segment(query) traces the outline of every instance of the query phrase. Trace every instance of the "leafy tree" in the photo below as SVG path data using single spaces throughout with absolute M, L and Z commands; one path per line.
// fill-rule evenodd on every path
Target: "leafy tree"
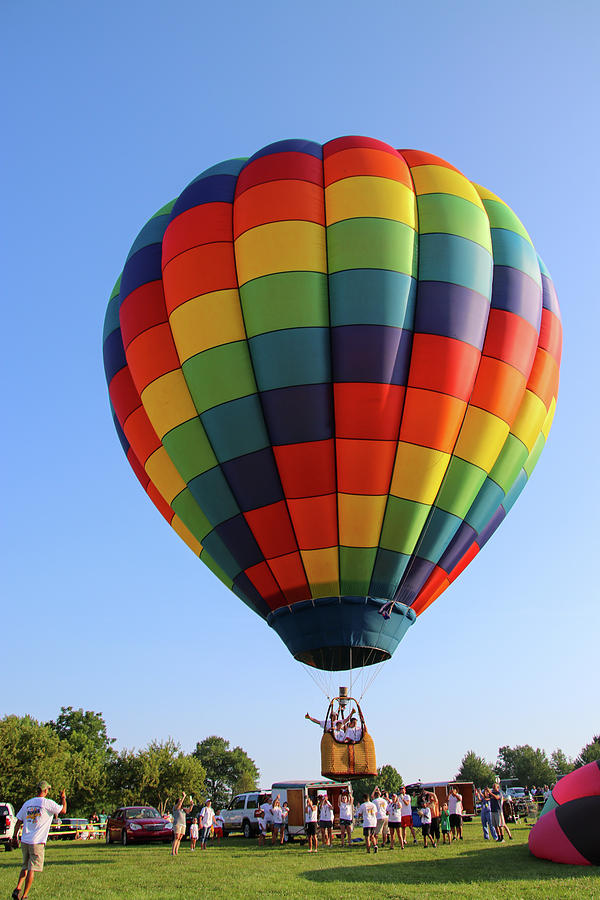
M 377 781 L 380 788 L 391 793 L 398 793 L 403 784 L 403 780 L 400 774 L 392 765 L 386 764 L 378 769 L 378 777 Z
M 40 723 L 30 716 L 19 717 L 15 715 L 8 715 L 0 720 L 0 797 L 13 803 L 18 810 L 23 802 L 33 795 L 40 780 L 47 780 L 52 786 L 52 794 L 57 797 L 60 789 L 64 787 L 69 797 L 71 787 L 70 770 L 70 754 L 67 746 L 49 726 Z
M 110 759 L 114 753 L 112 746 L 116 739 L 108 738 L 105 721 L 102 714 L 91 711 L 85 711 L 81 708 L 75 709 L 68 707 L 61 707 L 60 713 L 56 720 L 48 723 L 61 739 L 68 742 L 72 750 L 86 753 L 87 755 L 98 754 Z
M 378 773 L 376 777 L 357 779 L 352 782 L 352 787 L 354 799 L 357 804 L 362 802 L 363 797 L 367 792 L 370 796 L 377 786 L 390 793 L 398 793 L 403 784 L 403 780 L 401 776 L 393 766 L 387 764 L 378 768 Z
M 180 746 L 171 739 L 164 742 L 153 741 L 145 748 L 136 753 L 130 750 L 123 750 L 111 765 L 110 782 L 111 794 L 116 804 L 146 804 L 155 806 L 162 814 L 184 790 L 187 795 L 199 800 L 205 797 L 205 770 L 198 759 L 181 751 Z
M 106 798 L 108 785 L 108 769 L 115 756 L 112 746 L 114 739 L 108 738 L 105 723 L 101 713 L 68 707 L 62 707 L 59 716 L 48 724 L 68 748 L 70 755 L 70 786 L 69 809 L 72 813 L 89 814 L 97 809 L 98 805 L 103 806 Z
M 562 749 L 558 748 L 551 753 L 550 760 L 550 764 L 554 773 L 554 781 L 557 781 L 565 775 L 572 771 L 575 766 L 574 762 L 566 756 Z
M 192 756 L 199 760 L 204 767 L 206 774 L 206 785 L 207 795 L 212 799 L 214 808 L 225 805 L 234 793 L 257 788 L 260 773 L 255 763 L 241 747 L 236 747 L 231 751 L 229 742 L 220 736 L 209 736 L 197 744 Z
M 482 757 L 476 755 L 474 751 L 470 750 L 464 755 L 458 772 L 454 779 L 458 781 L 472 782 L 480 789 L 491 785 L 495 779 L 495 771 L 493 766 Z
M 600 734 L 593 736 L 592 741 L 584 746 L 581 751 L 575 762 L 575 767 L 580 767 L 594 761 L 600 760 Z
M 541 748 L 534 749 L 529 744 L 511 748 L 507 746 L 500 747 L 498 753 L 497 770 L 502 778 L 516 778 L 519 785 L 526 787 L 537 786 L 553 783 L 555 779 L 553 770 L 545 752 Z

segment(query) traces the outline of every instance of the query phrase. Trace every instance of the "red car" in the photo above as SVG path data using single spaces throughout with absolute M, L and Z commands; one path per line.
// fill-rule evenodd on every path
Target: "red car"
M 108 845 L 114 841 L 119 841 L 125 846 L 134 842 L 160 841 L 166 843 L 171 843 L 173 835 L 173 826 L 155 808 L 147 806 L 134 806 L 120 808 L 107 819 L 105 840 Z

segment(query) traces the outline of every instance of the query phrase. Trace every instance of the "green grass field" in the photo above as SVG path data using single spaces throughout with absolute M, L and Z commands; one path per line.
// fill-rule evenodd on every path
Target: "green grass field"
M 600 869 L 558 865 L 531 858 L 527 846 L 528 827 L 521 825 L 513 827 L 514 841 L 501 844 L 483 841 L 479 823 L 466 824 L 464 841 L 436 849 L 410 845 L 404 851 L 383 849 L 376 855 L 367 855 L 362 843 L 343 849 L 338 845 L 311 855 L 299 842 L 259 849 L 255 840 L 232 837 L 205 851 L 190 852 L 189 843 L 183 844 L 179 857 L 171 858 L 168 846 L 108 847 L 101 843 L 52 842 L 47 848 L 45 871 L 36 877 L 30 897 L 57 900 L 81 898 L 148 900 L 213 897 L 234 898 L 283 897 L 304 900 L 308 897 L 360 900 L 364 898 L 431 898 L 444 897 L 505 900 L 524 898 L 596 898 L 600 900 Z M 9 898 L 20 868 L 21 851 L 0 852 L 0 895 Z

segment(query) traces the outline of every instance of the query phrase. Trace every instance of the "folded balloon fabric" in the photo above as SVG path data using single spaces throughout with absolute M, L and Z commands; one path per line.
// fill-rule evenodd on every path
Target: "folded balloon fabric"
M 600 865 L 600 761 L 594 761 L 568 774 L 557 782 L 529 836 L 529 849 L 534 856 L 560 863 L 576 865 Z

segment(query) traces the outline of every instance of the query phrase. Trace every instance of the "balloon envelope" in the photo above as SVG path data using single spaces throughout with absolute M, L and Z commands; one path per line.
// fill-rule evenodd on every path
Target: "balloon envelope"
M 205 171 L 146 224 L 134 242 L 107 308 L 104 333 L 105 368 L 116 428 L 132 468 L 163 516 L 218 577 L 278 632 L 296 658 L 323 669 L 343 669 L 388 658 L 408 628 L 474 558 L 509 511 L 529 477 L 548 436 L 556 404 L 562 335 L 559 308 L 552 281 L 521 222 L 504 202 L 440 158 L 418 151 L 401 151 L 371 138 L 346 137 L 323 144 L 293 139 L 267 146 L 249 159 L 228 160 Z

